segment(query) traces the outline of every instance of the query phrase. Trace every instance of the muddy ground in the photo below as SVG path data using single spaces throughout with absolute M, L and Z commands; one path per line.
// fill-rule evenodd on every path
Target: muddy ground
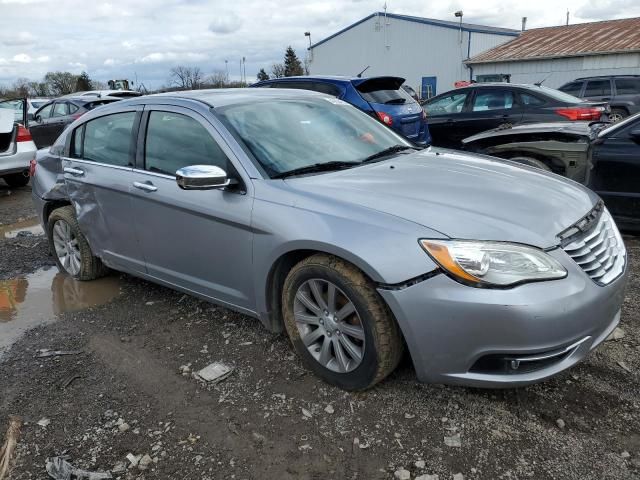
M 582 364 L 543 384 L 515 390 L 495 391 L 418 384 L 408 360 L 383 384 L 365 393 L 350 394 L 327 385 L 308 373 L 293 354 L 285 337 L 267 333 L 256 320 L 126 275 L 114 274 L 97 288 L 84 286 L 57 276 L 43 237 L 23 235 L 0 239 L 0 285 L 16 294 L 19 284 L 21 301 L 0 309 L 0 331 L 11 345 L 0 357 L 0 421 L 3 425 L 9 415 L 19 415 L 25 420 L 11 479 L 45 479 L 45 458 L 65 454 L 73 465 L 95 471 L 111 471 L 114 478 L 180 479 L 390 479 L 403 467 L 414 477 L 437 474 L 440 479 L 640 479 L 640 240 L 626 237 L 633 270 L 622 316 L 623 339 L 607 341 Z M 11 190 L 0 184 L 0 224 L 22 223 L 34 216 L 28 188 Z M 204 386 L 188 374 L 214 361 L 224 361 L 236 367 L 231 376 L 215 386 Z M 83 351 L 76 355 L 36 358 L 42 349 Z M 127 460 L 127 455 L 144 459 L 142 469 Z M 21 329 L 31 327 L 40 324 L 17 339 Z

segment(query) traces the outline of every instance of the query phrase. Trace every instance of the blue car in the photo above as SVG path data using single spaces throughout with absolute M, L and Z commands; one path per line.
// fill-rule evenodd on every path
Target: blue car
M 252 85 L 252 87 L 273 88 L 285 88 L 310 90 L 332 95 L 355 106 L 364 112 L 372 116 L 413 142 L 423 146 L 431 143 L 431 136 L 427 125 L 426 114 L 422 108 L 402 87 L 405 78 L 386 76 L 365 78 L 334 76 L 299 76 L 273 79 L 262 81 Z

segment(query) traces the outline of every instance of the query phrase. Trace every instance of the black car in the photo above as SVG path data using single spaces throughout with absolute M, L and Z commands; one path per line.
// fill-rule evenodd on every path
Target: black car
M 461 140 L 477 133 L 499 127 L 524 123 L 586 120 L 590 121 L 608 118 L 609 111 L 608 104 L 601 102 L 586 102 L 563 92 L 542 86 L 499 83 L 475 84 L 444 93 L 428 100 L 423 106 L 427 113 L 429 128 L 431 132 L 433 145 L 459 149 Z
M 34 142 L 37 148 L 42 148 L 52 145 L 65 128 L 79 117 L 91 110 L 99 106 L 121 100 L 121 98 L 101 97 L 73 97 L 69 98 L 60 98 L 45 104 L 35 112 L 33 120 L 29 122 L 29 128 Z
M 520 125 L 509 128 L 496 129 L 478 134 L 463 141 L 464 149 L 507 159 L 557 173 L 584 184 L 600 195 L 619 224 L 626 229 L 640 230 L 640 113 L 614 124 L 599 122 L 570 122 Z
M 561 86 L 559 90 L 577 97 L 595 101 L 607 101 L 611 108 L 610 121 L 616 122 L 636 113 L 640 112 L 640 75 L 613 75 L 611 76 L 603 76 L 579 78 L 574 81 Z

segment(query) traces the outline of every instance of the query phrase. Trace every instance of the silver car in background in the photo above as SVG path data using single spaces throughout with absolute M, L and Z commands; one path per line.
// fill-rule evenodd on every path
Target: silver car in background
M 23 104 L 23 100 L 0 101 L 0 177 L 11 187 L 21 187 L 27 185 L 29 181 L 29 170 L 32 162 L 35 158 L 37 149 L 30 132 L 24 125 L 24 121 L 16 119 L 17 115 L 13 103 L 19 101 L 23 119 L 26 114 L 26 109 Z
M 89 113 L 72 124 L 49 151 L 39 151 L 32 195 L 60 269 L 80 280 L 92 280 L 112 268 L 198 296 L 255 317 L 272 331 L 286 331 L 304 363 L 323 379 L 350 391 L 371 387 L 393 371 L 407 348 L 420 381 L 491 387 L 517 386 L 541 381 L 576 364 L 601 343 L 619 322 L 627 274 L 625 247 L 616 226 L 600 199 L 588 189 L 550 173 L 492 158 L 433 148 L 419 149 L 373 119 L 338 99 L 308 91 L 273 89 L 239 89 L 173 93 L 125 100 Z

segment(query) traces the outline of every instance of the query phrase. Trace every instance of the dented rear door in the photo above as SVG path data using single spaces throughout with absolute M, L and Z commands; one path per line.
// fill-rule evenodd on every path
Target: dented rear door
M 135 156 L 135 141 L 140 118 L 141 106 L 140 111 L 134 110 L 121 112 L 100 116 L 85 123 L 72 132 L 69 156 L 63 158 L 62 167 L 68 194 L 75 209 L 80 227 L 95 254 L 102 258 L 107 265 L 120 270 L 143 273 L 146 271 L 143 257 L 136 235 L 130 195 L 130 186 L 133 180 L 133 167 Z

